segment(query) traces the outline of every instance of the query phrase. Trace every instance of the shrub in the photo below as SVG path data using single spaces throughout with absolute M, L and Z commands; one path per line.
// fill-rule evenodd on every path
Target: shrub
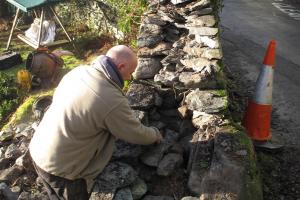
M 15 81 L 14 77 L 8 75 L 4 73 L 0 72 L 0 126 L 8 118 L 9 114 L 13 112 L 17 107 L 21 101 L 21 98 L 18 89 L 17 84 Z

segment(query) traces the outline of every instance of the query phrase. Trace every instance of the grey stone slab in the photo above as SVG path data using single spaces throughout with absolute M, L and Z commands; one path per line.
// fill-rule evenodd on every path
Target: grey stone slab
M 216 24 L 216 20 L 214 16 L 212 15 L 205 15 L 203 16 L 192 16 L 187 18 L 187 21 L 186 26 L 189 27 L 212 27 Z
M 142 57 L 159 56 L 168 55 L 170 50 L 172 49 L 172 43 L 169 43 L 163 42 L 161 43 L 160 43 L 156 46 L 152 48 L 146 47 L 140 48 L 138 52 L 138 57 Z
M 183 162 L 183 158 L 181 154 L 175 153 L 168 153 L 170 154 L 166 154 L 159 163 L 157 170 L 157 174 L 163 176 L 168 176 L 172 174 L 178 167 L 180 167 Z
M 198 88 L 187 95 L 185 102 L 190 110 L 203 112 L 210 113 L 217 113 L 226 109 L 228 105 L 228 100 L 227 96 L 218 95 L 216 91 L 200 91 Z
M 98 187 L 102 192 L 102 190 L 106 191 L 110 191 L 124 187 L 131 185 L 136 179 L 137 177 L 137 172 L 129 165 L 125 163 L 119 162 L 110 162 L 104 169 L 101 173 L 96 179 L 96 183 Z
M 133 199 L 136 200 L 141 199 L 141 197 L 145 195 L 148 190 L 147 185 L 143 179 L 139 178 L 137 178 L 135 182 L 130 186 L 132 187 L 130 187 Z
M 155 94 L 156 92 L 154 88 L 146 85 L 133 83 L 134 84 L 130 84 L 129 88 L 126 94 L 127 97 L 130 105 L 132 109 L 144 110 L 149 109 L 155 106 L 155 100 L 156 96 Z
M 122 188 L 117 191 L 115 196 L 113 200 L 133 200 L 133 199 L 131 191 L 129 187 L 124 187 L 126 188 Z
M 159 71 L 162 67 L 161 60 L 161 58 L 151 57 L 147 58 L 139 58 L 138 61 L 138 65 L 133 75 L 135 79 L 146 79 L 153 78 Z
M 215 36 L 219 31 L 219 29 L 218 28 L 204 27 L 198 27 L 192 26 L 194 27 L 187 27 L 189 30 L 189 34 L 193 34 L 195 35 L 197 34 L 203 36 Z

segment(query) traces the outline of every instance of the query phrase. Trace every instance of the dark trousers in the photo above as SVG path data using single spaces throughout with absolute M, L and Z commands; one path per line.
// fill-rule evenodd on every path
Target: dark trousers
M 46 189 L 50 200 L 88 200 L 89 198 L 89 194 L 88 194 L 86 181 L 83 179 L 70 180 L 50 174 L 46 172 L 40 168 L 33 162 L 34 166 L 39 177 L 41 178 L 42 182 Z

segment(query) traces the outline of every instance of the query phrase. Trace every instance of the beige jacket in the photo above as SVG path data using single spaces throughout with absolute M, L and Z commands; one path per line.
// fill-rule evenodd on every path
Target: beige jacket
M 101 72 L 93 66 L 81 66 L 74 69 L 66 75 L 64 77 L 57 88 L 54 94 L 52 103 L 39 125 L 32 139 L 29 147 L 31 155 L 35 163 L 42 169 L 51 174 L 73 180 L 79 178 L 85 178 L 90 190 L 93 183 L 93 179 L 100 173 L 109 161 L 113 153 L 115 140 L 122 139 L 131 143 L 147 145 L 153 143 L 157 140 L 159 132 L 156 128 L 148 127 L 143 125 L 135 118 L 126 98 L 119 87 L 111 81 Z

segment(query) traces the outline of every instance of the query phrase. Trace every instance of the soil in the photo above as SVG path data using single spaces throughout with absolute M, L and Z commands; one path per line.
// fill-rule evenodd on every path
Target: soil
M 261 172 L 261 176 L 263 184 L 263 192 L 264 200 L 300 200 L 300 150 L 298 145 L 286 142 L 282 151 L 273 153 L 260 151 L 256 151 L 258 164 Z M 239 69 L 235 69 L 235 71 L 226 72 L 229 79 L 230 100 L 231 98 L 230 109 L 236 122 L 242 121 L 246 106 L 248 97 L 251 96 L 255 84 L 243 77 L 244 72 L 240 71 Z M 279 118 L 275 110 L 273 108 L 271 126 L 272 132 L 280 132 L 289 135 L 290 130 L 288 129 L 294 126 L 291 121 L 285 121 Z

